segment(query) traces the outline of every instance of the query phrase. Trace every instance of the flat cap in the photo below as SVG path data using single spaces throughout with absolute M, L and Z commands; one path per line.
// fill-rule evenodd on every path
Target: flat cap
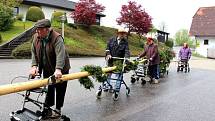
M 41 19 L 43 20 L 39 20 L 39 21 L 35 23 L 34 27 L 37 28 L 50 28 L 51 26 L 51 24 L 50 20 L 46 19 Z

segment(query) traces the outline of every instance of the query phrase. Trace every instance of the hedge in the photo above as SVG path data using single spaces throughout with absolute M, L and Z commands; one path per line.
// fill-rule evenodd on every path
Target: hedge
M 26 15 L 26 20 L 33 21 L 33 22 L 37 22 L 37 21 L 45 18 L 45 16 L 42 10 L 41 9 L 41 8 L 34 6 L 33 6 L 29 8 Z

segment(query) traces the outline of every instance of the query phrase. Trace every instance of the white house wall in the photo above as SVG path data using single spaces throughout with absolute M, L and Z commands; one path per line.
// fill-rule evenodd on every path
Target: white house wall
M 55 9 L 51 7 L 41 6 L 42 11 L 44 12 L 45 18 L 51 20 L 52 14 L 53 13 Z
M 208 49 L 213 48 L 215 48 L 215 37 L 196 37 L 197 42 L 199 42 L 199 47 L 196 48 L 196 52 L 205 57 L 207 57 L 207 55 Z M 204 40 L 208 40 L 208 45 L 204 45 Z
M 19 13 L 17 14 L 22 14 L 23 16 L 24 21 L 26 18 L 26 14 L 30 6 L 28 5 L 21 5 L 19 8 Z
M 61 9 L 57 9 L 52 7 L 43 6 L 41 7 L 43 12 L 44 12 L 45 16 L 45 18 L 51 20 L 52 14 L 53 13 L 56 11 L 59 11 L 67 13 L 66 14 L 68 23 L 74 23 L 74 22 L 73 18 L 70 17 L 71 11 Z
M 54 11 L 59 11 L 66 12 L 67 19 L 68 23 L 74 23 L 74 19 L 70 17 L 71 11 L 61 9 L 53 8 L 55 7 L 40 6 L 45 15 L 45 18 L 51 20 L 52 14 Z M 22 4 L 19 8 L 19 14 L 23 14 L 24 16 L 24 20 L 26 18 L 26 14 L 30 6 L 31 7 L 30 5 L 24 5 Z
M 71 17 L 71 11 L 64 11 L 66 12 L 67 20 L 68 23 L 74 23 L 74 19 L 72 18 Z

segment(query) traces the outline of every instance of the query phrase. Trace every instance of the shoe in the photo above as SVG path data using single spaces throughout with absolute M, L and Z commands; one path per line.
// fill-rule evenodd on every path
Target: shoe
M 52 116 L 52 110 L 49 108 L 44 108 L 43 112 L 42 110 L 42 115 L 43 119 L 47 119 Z
M 50 118 L 55 119 L 61 117 L 61 110 L 55 109 L 54 111 L 53 109 L 52 116 L 51 114 Z
M 160 83 L 159 82 L 159 80 L 157 79 L 153 79 L 153 83 L 156 84 Z

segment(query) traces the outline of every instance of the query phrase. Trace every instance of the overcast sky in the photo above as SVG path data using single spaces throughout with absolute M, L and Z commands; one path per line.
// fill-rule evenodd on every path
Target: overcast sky
M 199 7 L 215 6 L 215 0 L 132 0 L 142 5 L 142 7 L 150 14 L 153 19 L 153 25 L 157 28 L 159 29 L 162 23 L 165 23 L 167 31 L 168 32 L 169 32 L 171 37 L 173 37 L 178 30 L 183 28 L 189 30 L 192 20 L 192 18 Z M 95 1 L 105 6 L 106 8 L 104 12 L 105 16 L 102 21 L 102 25 L 112 27 L 117 27 L 116 18 L 118 18 L 120 15 L 121 6 L 128 3 L 127 2 L 130 0 L 97 0 Z M 72 1 L 76 2 L 79 0 L 73 0 Z

